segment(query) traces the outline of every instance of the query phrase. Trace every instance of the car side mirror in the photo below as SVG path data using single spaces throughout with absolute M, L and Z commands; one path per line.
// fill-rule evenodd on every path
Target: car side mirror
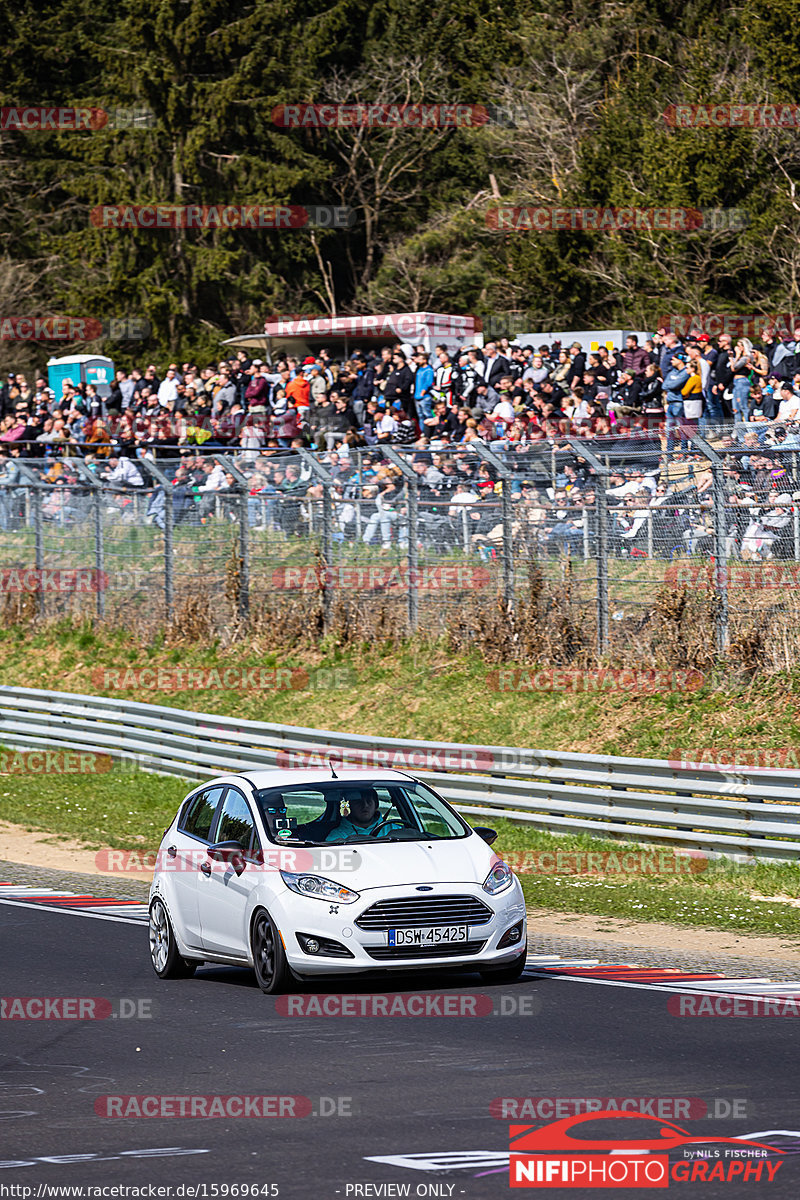
M 496 830 L 486 827 L 474 826 L 474 832 L 488 844 L 490 845 L 497 839 L 498 835 Z
M 238 876 L 242 874 L 245 868 L 244 848 L 236 840 L 228 840 L 208 847 L 207 855 L 215 861 L 231 864 Z

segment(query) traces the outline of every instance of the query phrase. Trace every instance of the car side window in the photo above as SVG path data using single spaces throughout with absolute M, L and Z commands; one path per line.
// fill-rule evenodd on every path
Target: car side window
M 220 799 L 225 789 L 222 786 L 203 790 L 195 795 L 186 809 L 179 825 L 180 831 L 194 837 L 207 842 L 210 840 L 210 833 Z
M 223 802 L 220 807 L 214 837 L 214 843 L 235 841 L 246 851 L 250 851 L 255 835 L 254 820 L 248 804 L 243 794 L 234 788 L 228 788 Z

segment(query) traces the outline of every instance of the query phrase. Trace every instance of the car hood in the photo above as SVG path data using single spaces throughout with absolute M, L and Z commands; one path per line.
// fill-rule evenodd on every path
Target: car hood
M 498 857 L 481 838 L 475 836 L 451 841 L 388 842 L 314 848 L 312 852 L 315 862 L 319 862 L 320 873 L 360 892 L 373 889 L 406 885 L 475 884 L 481 886 Z M 331 850 L 353 852 L 348 864 L 338 861 L 338 854 L 330 855 Z

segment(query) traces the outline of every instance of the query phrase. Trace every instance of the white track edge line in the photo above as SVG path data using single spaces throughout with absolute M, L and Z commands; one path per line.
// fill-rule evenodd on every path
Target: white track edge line
M 538 978 L 556 978 L 563 981 L 567 981 L 649 991 L 685 994 L 700 996 L 709 995 L 740 995 L 746 998 L 754 998 L 754 993 L 741 993 L 721 991 L 717 992 L 702 991 L 692 988 L 691 985 L 678 986 L 677 981 L 675 985 L 637 983 L 608 979 L 579 977 L 548 972 L 547 974 L 537 973 Z M 724 984 L 726 980 L 722 979 L 719 984 Z
M 75 915 L 141 927 L 145 922 L 140 918 L 128 918 L 103 914 L 82 909 L 70 908 L 63 906 L 56 906 L 50 907 L 43 903 L 35 904 L 17 900 L 0 898 L 0 904 L 15 907 L 20 907 L 36 911 L 45 911 L 51 913 L 61 913 L 69 915 Z

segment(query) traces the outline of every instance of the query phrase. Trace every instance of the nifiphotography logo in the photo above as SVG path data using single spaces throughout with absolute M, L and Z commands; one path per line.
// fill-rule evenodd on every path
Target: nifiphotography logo
M 667 1188 L 673 1183 L 736 1182 L 767 1183 L 773 1181 L 783 1162 L 771 1160 L 785 1152 L 774 1146 L 743 1137 L 695 1136 L 677 1124 L 634 1112 L 612 1109 L 569 1117 L 543 1126 L 510 1125 L 509 1183 L 511 1187 L 553 1188 Z

